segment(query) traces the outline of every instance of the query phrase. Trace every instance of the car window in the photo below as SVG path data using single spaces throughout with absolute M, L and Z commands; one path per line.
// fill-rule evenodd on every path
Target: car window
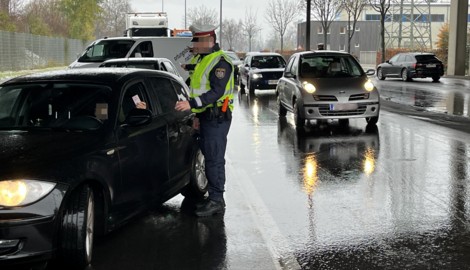
M 162 64 L 166 70 L 167 71 L 175 75 L 180 76 L 178 72 L 176 70 L 174 66 L 171 62 L 165 61 L 163 62 L 162 63 Z
M 230 57 L 231 60 L 234 61 L 240 61 L 239 57 L 238 56 L 235 52 L 227 51 L 225 51 L 225 54 Z
M 286 64 L 284 59 L 280 56 L 272 55 L 261 55 L 259 56 L 253 56 L 252 59 L 251 63 L 251 67 L 256 68 L 262 69 L 273 68 L 285 68 Z
M 145 89 L 143 82 L 137 82 L 128 86 L 124 92 L 122 100 L 121 105 L 119 116 L 119 122 L 124 122 L 127 116 L 131 110 L 138 108 L 138 104 L 142 102 L 146 103 L 145 104 L 144 108 L 154 112 L 156 110 L 152 110 L 148 95 Z
M 417 55 L 415 56 L 417 60 L 418 61 L 423 62 L 434 61 L 438 60 L 435 55 Z
M 286 70 L 287 71 L 292 72 L 290 73 L 294 74 L 292 71 L 292 66 L 296 58 L 297 57 L 293 56 L 288 60 L 288 62 Z
M 398 54 L 394 56 L 388 61 L 393 62 L 397 62 L 398 58 L 399 58 L 400 54 Z
M 359 64 L 354 60 L 352 56 L 348 55 L 308 55 L 302 57 L 300 61 L 300 76 L 303 77 L 324 78 L 341 77 L 357 77 L 363 75 L 363 71 Z
M 405 57 L 407 56 L 403 55 L 399 55 L 397 62 L 401 62 L 399 63 L 405 62 Z
M 30 84 L 10 86 L 0 88 L 0 128 L 14 127 L 19 128 L 55 128 L 82 129 L 97 128 L 98 126 L 86 126 L 86 122 L 75 121 L 76 126 L 67 125 L 73 120 L 80 119 L 95 119 L 93 123 L 105 123 L 109 117 L 109 104 L 111 93 L 111 89 L 102 85 L 73 83 L 42 83 L 40 84 Z
M 163 114 L 164 113 L 175 112 L 174 108 L 177 101 L 178 101 L 178 97 L 172 84 L 170 80 L 166 78 L 154 77 L 149 78 L 151 85 L 151 90 L 153 94 L 157 98 L 161 108 Z
M 154 57 L 153 50 L 152 42 L 150 41 L 145 41 L 137 45 L 133 52 L 131 53 L 131 57 Z
M 100 62 L 104 61 L 108 59 L 117 58 L 121 58 L 125 57 L 135 42 L 136 41 L 130 40 L 102 40 L 87 48 L 85 52 L 79 59 L 80 62 Z

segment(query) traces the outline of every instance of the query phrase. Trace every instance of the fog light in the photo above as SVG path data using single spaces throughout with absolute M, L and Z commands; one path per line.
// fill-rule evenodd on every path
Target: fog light
M 313 114 L 314 110 L 313 112 L 313 109 L 309 109 L 308 112 L 308 114 Z
M 372 107 L 371 110 L 373 113 L 376 109 L 376 107 Z
M 13 248 L 17 246 L 19 244 L 20 240 L 0 240 L 0 249 L 8 249 Z

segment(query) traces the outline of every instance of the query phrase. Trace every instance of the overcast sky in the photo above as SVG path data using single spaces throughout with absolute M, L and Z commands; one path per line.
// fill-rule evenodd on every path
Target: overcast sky
M 168 13 L 169 28 L 184 28 L 185 0 L 130 0 L 130 2 L 134 10 L 138 12 L 151 12 L 162 11 L 162 1 L 163 1 L 163 11 Z M 222 14 L 223 19 L 228 18 L 232 18 L 237 20 L 245 18 L 245 13 L 246 9 L 251 9 L 254 14 L 257 10 L 257 21 L 263 29 L 262 32 L 271 32 L 272 28 L 267 24 L 265 17 L 265 10 L 269 0 L 222 0 Z M 186 0 L 186 6 L 187 10 L 203 5 L 212 10 L 217 11 L 217 20 L 219 20 L 220 2 L 221 0 Z

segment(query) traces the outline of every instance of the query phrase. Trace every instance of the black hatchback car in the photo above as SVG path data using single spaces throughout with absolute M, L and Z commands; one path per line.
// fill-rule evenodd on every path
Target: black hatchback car
M 194 113 L 174 111 L 175 101 L 188 99 L 188 90 L 181 79 L 166 72 L 123 68 L 95 68 L 91 69 L 75 69 L 30 75 L 13 79 L 0 85 L 0 266 L 39 262 L 57 257 L 69 268 L 83 268 L 91 262 L 94 236 L 108 233 L 143 211 L 160 204 L 180 193 L 188 197 L 198 198 L 204 196 L 208 187 L 204 171 L 204 159 L 197 145 L 192 124 Z M 144 104 L 144 107 L 137 108 L 137 104 Z
M 425 53 L 413 52 L 411 53 L 401 53 L 397 54 L 384 63 L 378 65 L 377 70 L 377 75 L 378 79 L 383 80 L 388 77 L 395 77 L 400 78 L 404 81 L 409 81 L 413 78 L 422 78 L 431 77 L 434 82 L 438 82 L 444 74 L 444 65 L 433 53 Z

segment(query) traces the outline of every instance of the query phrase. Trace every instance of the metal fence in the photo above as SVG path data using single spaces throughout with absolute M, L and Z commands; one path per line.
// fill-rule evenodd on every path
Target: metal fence
M 0 31 L 0 71 L 15 71 L 57 66 L 64 66 L 69 64 L 77 58 L 77 54 L 83 51 L 87 44 L 80 40 L 55 37 L 51 37 L 41 36 L 24 33 L 20 33 Z

